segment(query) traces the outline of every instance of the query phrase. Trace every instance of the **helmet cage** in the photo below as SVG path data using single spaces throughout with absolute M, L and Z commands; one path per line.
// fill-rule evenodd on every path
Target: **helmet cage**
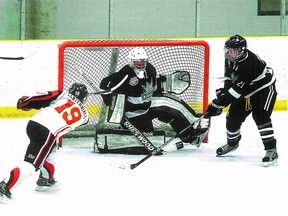
M 235 35 L 231 37 L 225 42 L 224 51 L 225 55 L 225 59 L 226 58 L 232 61 L 235 61 L 240 59 L 245 53 L 245 51 L 247 47 L 247 43 L 245 39 L 241 36 L 239 35 Z
M 244 52 L 245 49 L 243 49 L 240 47 L 236 48 L 226 47 L 224 48 L 225 56 L 226 58 L 232 61 L 238 60 L 239 59 L 243 56 Z

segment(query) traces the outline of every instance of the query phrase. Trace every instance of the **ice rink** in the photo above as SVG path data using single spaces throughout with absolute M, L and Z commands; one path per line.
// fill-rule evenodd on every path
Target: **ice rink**
M 93 139 L 80 140 L 84 147 L 71 147 L 67 141 L 58 153 L 55 177 L 61 184 L 61 190 L 50 194 L 35 192 L 34 188 L 38 173 L 26 181 L 13 191 L 13 201 L 7 204 L 0 204 L 0 216 L 7 216 L 27 215 L 32 216 L 64 215 L 99 216 L 146 216 L 150 215 L 201 216 L 250 216 L 254 215 L 265 216 L 288 216 L 288 210 L 287 200 L 288 194 L 288 144 L 286 140 L 288 112 L 274 112 L 272 116 L 275 135 L 278 141 L 279 165 L 275 167 L 263 167 L 261 160 L 265 153 L 256 127 L 250 115 L 242 126 L 242 138 L 239 149 L 226 156 L 220 157 L 215 156 L 215 149 L 226 142 L 225 114 L 212 118 L 209 136 L 209 142 L 204 144 L 199 148 L 187 144 L 182 150 L 159 156 L 152 157 L 133 170 L 124 170 L 117 168 L 119 165 L 137 162 L 144 155 L 118 155 L 94 153 L 92 149 Z M 28 142 L 26 134 L 26 124 L 29 119 L 19 120 L 0 120 L 1 135 L 0 156 L 0 181 L 9 174 L 10 170 L 16 166 L 22 161 Z

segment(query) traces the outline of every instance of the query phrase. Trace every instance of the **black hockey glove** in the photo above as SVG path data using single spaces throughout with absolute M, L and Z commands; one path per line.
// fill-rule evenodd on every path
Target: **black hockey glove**
M 112 95 L 111 94 L 107 95 L 102 94 L 101 97 L 102 95 L 103 102 L 104 102 L 106 106 L 110 106 L 111 104 L 112 99 Z
M 220 89 L 216 89 L 216 96 L 219 101 L 224 101 L 225 99 L 225 92 L 224 88 L 218 88 Z
M 32 109 L 26 105 L 28 105 L 27 102 L 30 97 L 26 96 L 22 96 L 19 100 L 18 98 L 17 105 L 17 109 L 20 109 L 24 111 L 28 111 Z
M 217 100 L 218 100 L 216 104 L 219 106 L 223 106 L 226 107 L 230 104 L 232 99 L 231 95 L 227 92 L 226 92 L 224 88 L 218 88 L 220 89 L 216 89 L 216 94 Z
M 226 107 L 219 104 L 219 100 L 218 99 L 214 99 L 208 106 L 207 110 L 206 108 L 206 114 L 207 112 L 209 116 L 217 116 L 221 114 L 223 109 L 224 108 Z
M 160 82 L 164 82 L 168 79 L 167 78 L 165 75 L 161 75 L 160 73 L 159 78 L 156 79 L 159 80 Z
M 207 115 L 212 116 L 217 116 L 221 114 L 223 109 L 224 108 L 230 104 L 229 99 L 226 94 L 224 88 L 218 88 L 220 89 L 216 89 L 216 96 L 217 98 L 212 101 L 209 105 L 206 111 L 206 113 L 210 113 Z

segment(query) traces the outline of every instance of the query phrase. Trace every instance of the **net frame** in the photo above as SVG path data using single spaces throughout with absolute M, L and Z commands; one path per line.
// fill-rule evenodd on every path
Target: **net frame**
M 65 62 L 66 54 L 66 50 L 79 48 L 81 49 L 93 51 L 99 51 L 107 49 L 112 49 L 111 59 L 110 60 L 114 58 L 118 58 L 119 50 L 118 50 L 118 54 L 113 52 L 118 49 L 130 48 L 140 46 L 148 49 L 151 47 L 165 49 L 175 49 L 172 47 L 177 47 L 176 50 L 180 47 L 201 47 L 203 50 L 203 62 L 200 63 L 204 65 L 201 66 L 203 82 L 201 82 L 199 87 L 201 92 L 200 93 L 202 98 L 200 102 L 200 108 L 198 104 L 195 111 L 203 113 L 206 109 L 208 105 L 209 74 L 209 65 L 210 49 L 209 45 L 206 41 L 202 40 L 111 40 L 89 41 L 66 41 L 59 46 L 58 85 L 58 89 L 61 90 L 67 89 L 68 87 L 65 83 L 65 69 L 67 66 Z M 78 136 L 94 136 L 96 128 L 104 128 L 108 125 L 105 123 L 106 113 L 106 108 L 102 101 L 100 102 L 101 112 L 97 114 L 100 117 L 96 120 L 97 124 L 92 129 L 88 129 L 84 127 L 80 127 L 80 130 L 70 133 L 71 137 Z M 107 71 L 107 75 L 111 73 L 115 72 L 117 66 L 111 64 L 112 60 Z M 168 127 L 163 126 L 160 130 L 170 130 L 168 125 Z M 89 92 L 95 91 L 95 87 L 92 91 L 91 88 L 91 81 L 88 85 L 90 88 Z M 185 101 L 185 98 L 181 98 L 191 106 L 192 101 Z M 78 68 L 78 72 L 84 74 L 85 70 L 84 68 L 83 72 Z M 196 107 L 190 106 L 195 110 Z M 189 92 L 185 94 L 193 93 L 194 92 Z M 169 71 L 170 74 L 174 71 Z M 109 128 L 114 127 L 110 125 Z M 193 73 L 191 78 L 193 79 Z M 149 60 L 151 63 L 150 58 L 149 56 Z M 95 84 L 95 85 L 97 89 L 97 85 Z M 117 61 L 117 59 L 113 62 Z M 151 64 L 155 65 L 154 63 Z M 157 70 L 157 64 L 156 67 Z

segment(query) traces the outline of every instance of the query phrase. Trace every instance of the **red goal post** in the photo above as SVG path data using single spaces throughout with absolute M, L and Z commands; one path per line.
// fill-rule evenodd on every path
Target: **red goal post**
M 59 47 L 59 65 L 58 88 L 61 90 L 67 89 L 75 82 L 80 82 L 86 84 L 89 92 L 95 92 L 95 88 L 98 88 L 101 80 L 105 77 L 120 70 L 127 62 L 127 56 L 130 49 L 137 46 L 144 47 L 148 55 L 149 61 L 155 66 L 157 73 L 163 75 L 172 73 L 178 70 L 189 71 L 191 79 L 190 87 L 183 93 L 179 96 L 197 112 L 203 113 L 208 105 L 209 71 L 209 63 L 210 51 L 209 44 L 203 40 L 100 40 L 98 41 L 73 41 L 63 42 Z M 79 128 L 72 136 L 94 136 L 96 128 L 101 128 L 114 127 L 105 122 L 106 118 L 106 108 L 100 95 L 89 96 L 85 105 L 88 109 L 90 117 L 89 124 Z M 167 126 L 159 126 L 162 124 L 156 121 L 155 126 L 157 129 L 158 125 L 162 130 L 166 130 Z

